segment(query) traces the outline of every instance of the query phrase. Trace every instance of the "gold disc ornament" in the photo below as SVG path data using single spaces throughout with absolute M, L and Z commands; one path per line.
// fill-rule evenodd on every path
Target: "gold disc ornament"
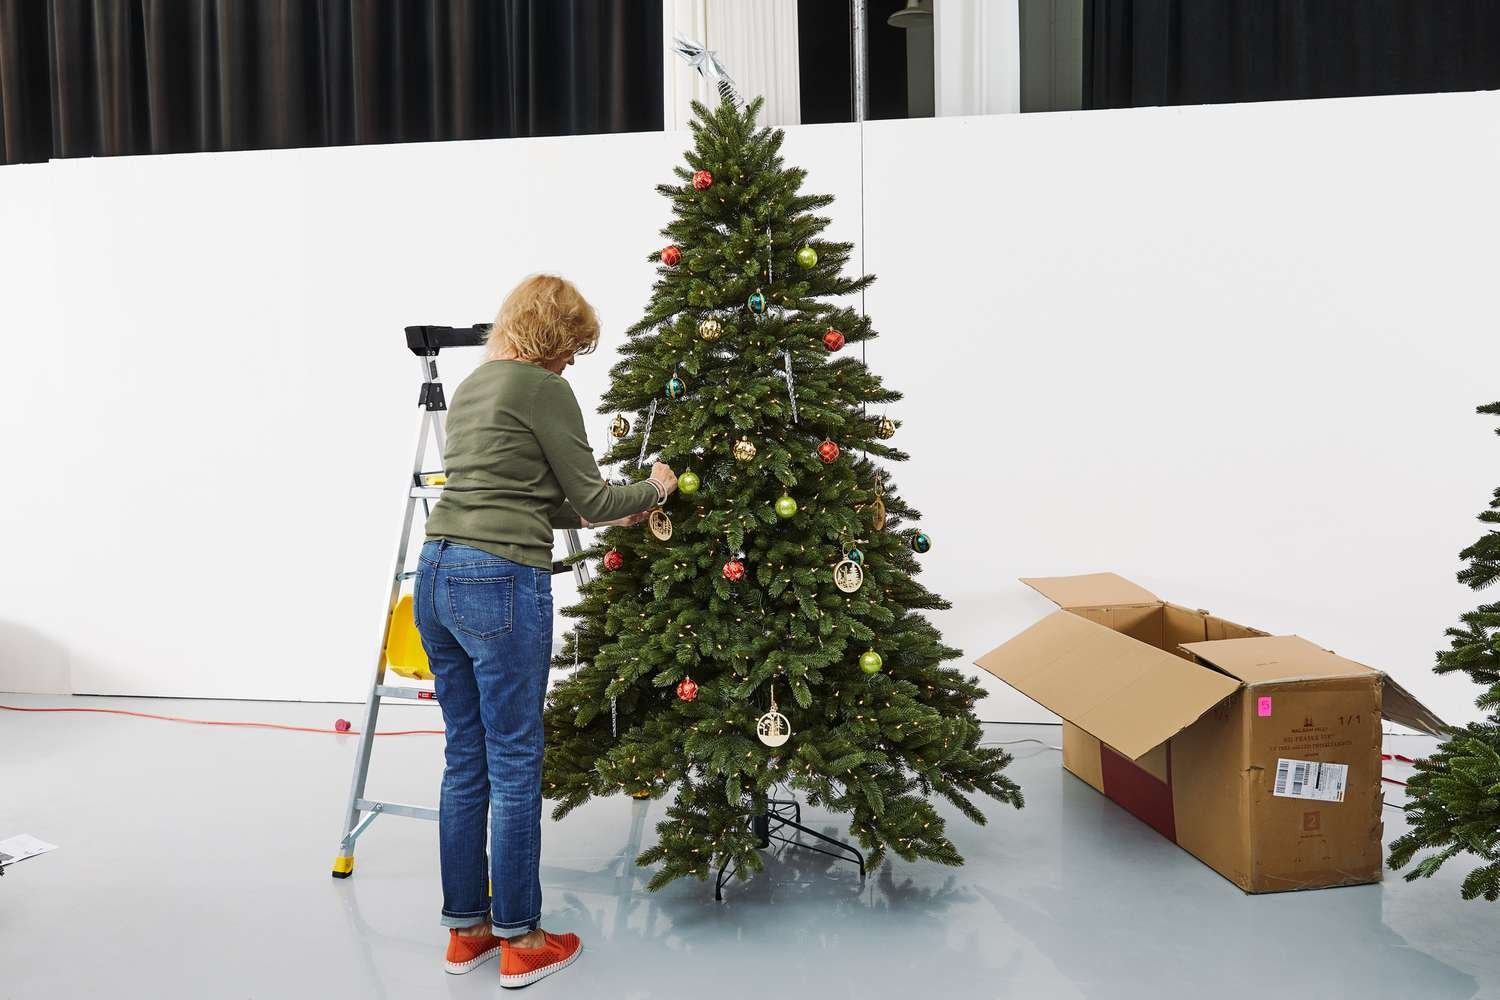
M 878 496 L 870 506 L 871 512 L 871 520 L 873 529 L 877 531 L 883 530 L 886 524 L 887 514 L 885 506 L 883 501 L 883 497 Z
M 741 438 L 733 447 L 733 456 L 737 461 L 744 462 L 749 462 L 755 458 L 757 450 L 754 444 L 746 438 Z
M 660 541 L 668 541 L 673 535 L 674 526 L 669 515 L 661 507 L 652 510 L 648 517 L 648 528 L 653 537 Z
M 630 421 L 622 413 L 615 416 L 610 425 L 610 434 L 617 439 L 626 437 L 630 431 Z
M 851 594 L 859 590 L 863 582 L 863 571 L 860 564 L 846 557 L 835 566 L 833 574 L 835 584 L 839 590 L 847 594 Z
M 789 720 L 778 711 L 773 684 L 771 692 L 770 710 L 761 716 L 757 723 L 757 736 L 766 747 L 775 748 L 784 745 L 792 735 Z

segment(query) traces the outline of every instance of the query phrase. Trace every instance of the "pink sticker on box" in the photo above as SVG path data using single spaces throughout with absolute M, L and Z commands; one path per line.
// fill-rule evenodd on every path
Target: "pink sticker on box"
M 1272 698 L 1268 696 L 1258 697 L 1257 708 L 1258 717 L 1270 717 L 1272 714 Z

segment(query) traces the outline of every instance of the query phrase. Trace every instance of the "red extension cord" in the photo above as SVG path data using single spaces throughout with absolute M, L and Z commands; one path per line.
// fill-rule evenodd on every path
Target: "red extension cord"
M 358 735 L 358 731 L 350 728 L 346 720 L 338 719 L 334 728 L 304 727 L 272 723 L 210 720 L 196 719 L 108 708 L 43 708 L 14 706 L 0 704 L 0 710 L 19 712 L 48 713 L 62 712 L 111 714 L 198 725 L 254 728 L 338 735 Z M 417 730 L 377 731 L 376 736 L 434 735 L 444 735 L 444 730 Z M 1381 761 L 1398 761 L 1410 764 L 1415 762 L 1411 758 L 1398 754 L 1381 754 Z M 1381 781 L 1403 786 L 1408 783 L 1382 775 Z
M 196 719 L 109 708 L 46 708 L 13 706 L 0 704 L 0 710 L 36 713 L 60 713 L 64 712 L 83 713 L 111 714 L 206 726 L 241 727 L 339 735 L 358 735 L 358 731 L 351 728 L 345 720 L 338 719 L 334 728 L 307 727 L 261 722 L 226 721 Z M 376 731 L 375 736 L 444 735 L 444 730 L 416 730 Z

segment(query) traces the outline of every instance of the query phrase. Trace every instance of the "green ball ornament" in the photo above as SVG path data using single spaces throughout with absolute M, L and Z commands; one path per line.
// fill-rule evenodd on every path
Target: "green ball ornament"
M 678 478 L 677 486 L 679 491 L 684 495 L 691 495 L 696 493 L 700 486 L 700 477 L 695 473 L 691 471 L 684 471 Z
M 881 671 L 883 666 L 883 661 L 881 656 L 871 648 L 860 656 L 859 661 L 859 665 L 861 670 L 868 675 L 872 675 Z
M 923 532 L 919 532 L 911 538 L 911 546 L 914 551 L 918 553 L 925 553 L 929 551 L 931 547 L 931 541 L 929 536 Z
M 757 314 L 762 314 L 766 311 L 767 305 L 766 298 L 759 290 L 751 294 L 747 300 L 747 305 L 750 310 Z
M 864 554 L 858 547 L 849 549 L 846 554 L 845 558 L 857 564 L 862 565 L 864 560 Z
M 682 398 L 685 394 L 685 384 L 682 379 L 674 375 L 667 382 L 665 388 L 665 394 L 667 398 L 674 401 Z
M 798 512 L 798 505 L 794 498 L 787 495 L 783 495 L 775 502 L 775 511 L 779 518 L 786 519 L 790 519 Z
M 818 258 L 816 251 L 810 246 L 804 246 L 797 251 L 796 257 L 798 264 L 804 268 L 812 268 L 817 264 Z

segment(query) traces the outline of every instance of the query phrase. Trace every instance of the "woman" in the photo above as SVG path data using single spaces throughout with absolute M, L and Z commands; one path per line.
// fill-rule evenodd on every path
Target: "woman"
M 553 528 L 636 523 L 675 489 L 677 477 L 665 463 L 656 463 L 648 480 L 619 488 L 603 483 L 588 443 L 579 404 L 560 372 L 596 345 L 600 329 L 595 311 L 572 284 L 554 275 L 537 275 L 524 280 L 504 300 L 490 335 L 487 360 L 458 386 L 449 413 L 445 452 L 446 488 L 427 519 L 427 539 L 420 554 L 415 595 L 415 619 L 431 664 L 446 731 L 445 767 L 439 805 L 442 924 L 451 928 L 446 967 L 452 973 L 468 972 L 499 953 L 502 987 L 523 987 L 569 965 L 582 949 L 576 934 L 549 934 L 539 927 L 541 906 L 539 867 L 541 821 L 542 713 L 552 646 L 551 556 Z M 486 863 L 486 820 L 491 834 Z

